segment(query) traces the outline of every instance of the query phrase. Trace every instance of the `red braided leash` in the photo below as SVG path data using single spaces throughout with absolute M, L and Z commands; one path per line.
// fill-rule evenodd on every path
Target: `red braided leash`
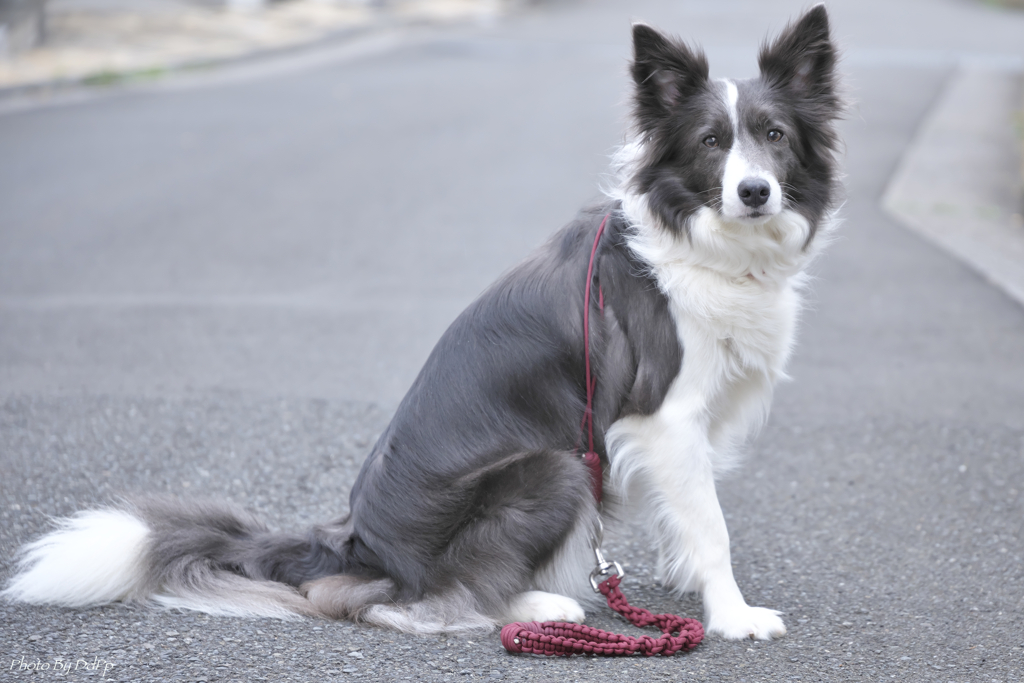
M 624 573 L 618 563 L 605 561 L 598 541 L 594 548 L 598 566 L 591 575 L 591 584 L 606 597 L 609 607 L 637 627 L 656 625 L 664 632 L 661 637 L 642 636 L 638 638 L 618 634 L 575 623 L 557 622 L 517 622 L 506 625 L 501 632 L 501 643 L 508 652 L 561 656 L 584 654 L 603 656 L 620 656 L 641 653 L 646 656 L 661 655 L 666 656 L 695 648 L 703 639 L 704 631 L 699 621 L 668 614 L 654 615 L 648 610 L 631 606 L 618 588 Z M 594 447 L 593 398 L 596 381 L 591 374 L 589 320 L 590 296 L 592 288 L 595 256 L 609 216 L 605 215 L 596 234 L 588 266 L 584 305 L 585 378 L 587 402 L 581 427 L 587 434 L 589 447 L 583 458 L 592 475 L 593 494 L 598 505 L 602 501 L 603 475 L 601 461 Z M 617 572 L 598 584 L 596 578 L 613 572 Z M 603 293 L 599 287 L 599 306 L 603 314 Z
M 560 656 L 569 656 L 575 654 L 587 654 L 601 656 L 620 656 L 640 653 L 646 656 L 660 655 L 669 656 L 681 650 L 687 651 L 696 647 L 702 640 L 704 633 L 702 626 L 697 620 L 669 614 L 654 615 L 648 610 L 631 606 L 618 587 L 622 577 L 615 575 L 601 583 L 599 589 L 606 597 L 610 607 L 638 627 L 656 625 L 664 632 L 658 639 L 650 636 L 632 637 L 601 630 L 581 624 L 557 622 L 518 622 L 507 625 L 501 630 L 501 642 L 508 652 Z
M 591 471 L 592 477 L 593 494 L 597 503 L 600 504 L 603 496 L 603 476 L 600 458 L 594 448 L 593 399 L 596 381 L 591 372 L 589 320 L 590 298 L 593 280 L 594 262 L 599 243 L 604 231 L 609 215 L 605 215 L 596 234 L 589 261 L 584 301 L 584 340 L 585 362 L 585 379 L 587 402 L 583 420 L 588 435 L 588 450 L 583 456 L 585 462 Z M 599 304 L 603 315 L 603 293 L 599 287 Z

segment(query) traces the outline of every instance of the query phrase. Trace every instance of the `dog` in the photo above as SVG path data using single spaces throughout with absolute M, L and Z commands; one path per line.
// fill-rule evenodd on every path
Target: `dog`
M 616 183 L 601 204 L 589 208 L 474 301 L 445 332 L 363 465 L 351 493 L 349 515 L 304 534 L 274 533 L 253 516 L 222 503 L 144 497 L 77 514 L 23 549 L 17 572 L 3 594 L 9 600 L 76 607 L 135 600 L 223 615 L 351 619 L 418 634 L 488 629 L 507 621 L 581 621 L 595 594 L 588 582 L 598 521 L 635 515 L 650 528 L 661 583 L 675 592 L 700 591 L 707 632 L 729 639 L 771 639 L 786 633 L 779 611 L 747 605 L 733 577 L 727 528 L 716 494 L 715 478 L 733 465 L 738 447 L 765 421 L 773 389 L 790 357 L 808 266 L 834 225 L 839 184 L 836 123 L 843 113 L 827 9 L 818 4 L 759 51 L 760 77 L 742 81 L 710 79 L 705 54 L 644 24 L 633 25 L 633 127 L 614 161 Z M 582 457 L 584 413 L 590 414 L 605 496 L 600 506 L 592 492 L 592 470 Z M 587 413 L 587 363 L 593 371 L 594 407 Z

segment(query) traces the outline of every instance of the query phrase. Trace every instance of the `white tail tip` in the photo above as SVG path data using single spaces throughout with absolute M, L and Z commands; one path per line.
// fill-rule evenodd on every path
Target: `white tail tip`
M 57 529 L 24 547 L 19 564 L 19 571 L 1 595 L 10 600 L 34 604 L 54 604 L 72 607 L 84 607 L 142 596 L 147 572 L 145 558 L 150 531 L 143 521 L 122 510 L 102 509 L 81 512 L 72 517 L 58 520 Z

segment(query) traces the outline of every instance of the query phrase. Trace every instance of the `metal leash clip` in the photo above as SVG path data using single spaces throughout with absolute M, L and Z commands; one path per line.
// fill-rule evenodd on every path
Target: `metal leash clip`
M 600 592 L 599 584 L 611 576 L 625 577 L 625 573 L 621 565 L 615 561 L 606 561 L 600 548 L 595 548 L 594 550 L 597 560 L 597 565 L 594 570 L 590 573 L 590 582 L 595 592 Z
M 601 546 L 603 539 L 603 524 L 598 516 L 597 523 L 597 527 L 592 542 L 593 549 L 596 557 L 597 565 L 594 570 L 590 573 L 590 582 L 595 592 L 600 592 L 599 585 L 601 583 L 609 577 L 614 576 L 624 577 L 625 573 L 621 565 L 615 561 L 607 561 L 602 553 Z

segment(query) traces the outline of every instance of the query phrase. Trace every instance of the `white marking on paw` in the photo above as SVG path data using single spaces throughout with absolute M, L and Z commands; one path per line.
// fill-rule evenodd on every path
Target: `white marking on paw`
M 766 640 L 781 637 L 786 634 L 786 628 L 783 622 L 779 617 L 780 612 L 765 608 L 743 605 L 742 608 L 734 609 L 725 612 L 719 611 L 711 615 L 708 620 L 707 629 L 708 633 L 718 635 L 729 640 L 741 640 L 745 639 Z
M 528 591 L 515 596 L 510 602 L 506 612 L 506 617 L 509 621 L 518 622 L 536 621 L 541 622 L 549 621 L 583 623 L 585 616 L 584 610 L 574 599 L 561 595 L 539 591 Z

